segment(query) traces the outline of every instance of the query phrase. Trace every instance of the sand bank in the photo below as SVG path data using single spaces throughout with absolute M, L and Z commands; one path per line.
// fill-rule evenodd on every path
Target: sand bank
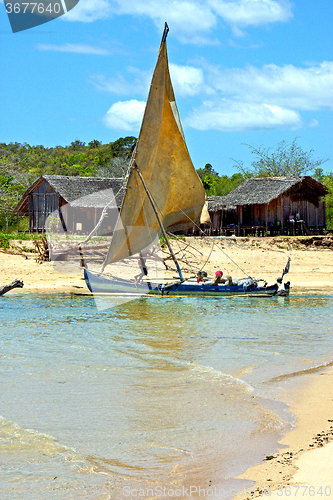
M 281 379 L 281 391 L 283 400 L 290 404 L 291 410 L 297 419 L 297 427 L 285 435 L 279 444 L 286 446 L 277 451 L 273 456 L 267 455 L 267 459 L 261 464 L 247 470 L 239 478 L 255 481 L 256 484 L 245 491 L 239 492 L 235 499 L 241 500 L 264 497 L 276 500 L 283 498 L 322 499 L 333 500 L 333 367 L 323 369 L 320 373 L 311 373 L 303 375 L 292 381 L 292 386 L 290 386 L 291 379 Z
M 204 270 L 212 277 L 217 269 L 221 269 L 225 274 L 229 274 L 236 278 L 240 278 L 246 275 L 264 279 L 272 284 L 282 272 L 290 255 L 291 267 L 287 279 L 291 281 L 292 287 L 298 291 L 323 290 L 333 290 L 333 248 L 317 247 L 304 247 L 297 238 L 224 238 L 218 239 L 197 237 L 187 238 L 186 242 L 192 245 L 187 249 L 191 252 L 186 256 L 187 264 L 181 263 L 182 267 L 187 267 L 188 271 L 185 275 L 190 275 L 205 264 Z M 56 266 L 49 262 L 36 263 L 34 254 L 11 248 L 10 252 L 0 251 L 0 266 L 1 272 L 0 285 L 6 284 L 17 278 L 23 280 L 24 288 L 19 293 L 31 291 L 51 291 L 66 292 L 79 291 L 82 287 L 86 292 L 82 269 L 79 265 L 69 266 L 65 263 L 61 263 Z M 184 244 L 172 242 L 176 252 Z M 170 277 L 174 276 L 176 272 L 170 272 Z M 8 293 L 18 293 L 17 289 Z M 16 250 L 17 254 L 13 255 Z

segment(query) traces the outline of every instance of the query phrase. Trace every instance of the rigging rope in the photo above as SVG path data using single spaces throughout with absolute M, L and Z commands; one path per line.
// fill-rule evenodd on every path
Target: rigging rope
M 206 233 L 197 225 L 195 221 L 194 221 L 179 207 L 175 204 L 174 206 L 184 214 L 194 225 L 203 235 L 207 237 Z M 226 257 L 230 259 L 236 267 L 240 269 L 246 276 L 251 278 L 251 276 L 238 265 L 221 247 L 218 247 Z M 200 270 L 204 269 L 204 268 L 209 260 L 213 251 L 215 244 L 214 240 L 212 246 L 212 247 L 209 255 L 206 261 L 203 265 Z

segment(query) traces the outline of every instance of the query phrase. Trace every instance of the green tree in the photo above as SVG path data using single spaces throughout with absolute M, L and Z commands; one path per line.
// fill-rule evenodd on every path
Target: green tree
M 53 175 L 123 177 L 126 173 L 129 162 L 136 144 L 136 137 L 129 136 L 104 145 L 100 141 L 94 140 L 87 144 L 77 139 L 68 146 L 56 146 L 48 149 L 42 145 L 32 146 L 26 143 L 0 143 L 0 228 L 4 226 L 7 216 L 7 209 L 10 215 L 18 200 L 24 192 L 39 176 L 44 174 Z
M 218 174 L 213 168 L 211 164 L 207 163 L 203 169 L 197 169 L 196 171 L 198 175 L 202 182 L 204 181 L 205 177 L 210 175 L 213 176 L 218 176 Z
M 307 152 L 302 149 L 297 142 L 297 137 L 289 144 L 284 140 L 278 144 L 274 150 L 261 146 L 257 148 L 247 144 L 255 158 L 250 167 L 244 167 L 243 162 L 234 160 L 235 166 L 238 170 L 246 178 L 253 177 L 272 177 L 295 176 L 302 176 L 313 172 L 329 159 L 313 159 L 313 149 Z
M 233 190 L 245 181 L 243 174 L 239 173 L 234 174 L 230 178 L 225 175 L 221 176 L 216 172 L 211 164 L 207 163 L 203 169 L 197 169 L 196 171 L 202 182 L 206 192 L 207 196 L 224 196 Z

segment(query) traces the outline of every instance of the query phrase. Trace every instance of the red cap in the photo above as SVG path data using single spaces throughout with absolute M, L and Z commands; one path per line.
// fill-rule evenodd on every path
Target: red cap
M 223 272 L 220 270 L 219 270 L 215 272 L 215 275 L 223 275 Z

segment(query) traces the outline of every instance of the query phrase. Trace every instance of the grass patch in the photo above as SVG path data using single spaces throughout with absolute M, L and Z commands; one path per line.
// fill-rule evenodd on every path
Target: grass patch
M 42 236 L 29 234 L 13 233 L 12 234 L 0 233 L 0 248 L 7 249 L 11 248 L 10 247 L 9 241 L 12 240 L 19 240 L 21 244 L 22 240 L 26 241 L 37 241 L 42 239 Z M 28 250 L 26 251 L 30 251 L 32 250 Z

